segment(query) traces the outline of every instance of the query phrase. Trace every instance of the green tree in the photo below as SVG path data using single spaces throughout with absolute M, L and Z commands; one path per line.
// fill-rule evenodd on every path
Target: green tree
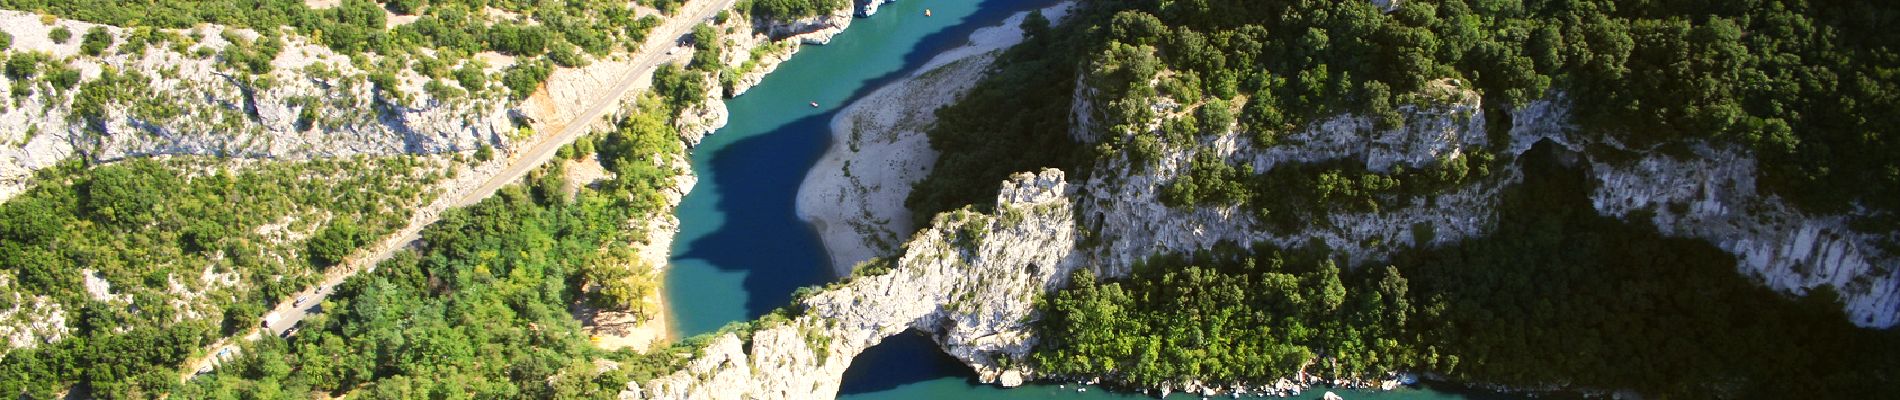
M 349 219 L 339 219 L 325 227 L 307 241 L 306 247 L 311 263 L 321 268 L 326 268 L 340 264 L 344 261 L 361 246 L 369 241 L 365 232 Z
M 106 49 L 112 45 L 115 38 L 102 27 L 94 27 L 89 29 L 82 39 L 80 50 L 82 54 L 89 56 L 99 56 L 103 54 Z
M 50 30 L 47 37 L 56 44 L 65 44 L 70 40 L 73 34 L 71 30 L 65 26 L 57 26 Z

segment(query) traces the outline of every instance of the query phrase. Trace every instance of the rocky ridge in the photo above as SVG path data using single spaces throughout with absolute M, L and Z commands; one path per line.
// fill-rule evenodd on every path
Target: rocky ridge
M 398 76 L 399 88 L 377 88 L 349 58 L 295 35 L 285 35 L 282 51 L 270 62 L 272 72 L 254 75 L 226 66 L 220 53 L 232 45 L 225 36 L 253 41 L 259 32 L 208 25 L 190 31 L 166 30 L 177 38 L 149 44 L 142 51 L 120 54 L 132 30 L 67 20 L 43 24 L 37 14 L 0 9 L 0 28 L 15 37 L 10 53 L 39 52 L 79 72 L 79 84 L 64 90 L 40 76 L 22 84 L 0 76 L 0 85 L 31 87 L 30 94 L 15 97 L 0 115 L 0 201 L 17 194 L 29 186 L 32 172 L 76 155 L 104 162 L 128 157 L 181 154 L 273 159 L 298 159 L 360 155 L 429 154 L 472 150 L 485 144 L 505 148 L 511 143 L 514 112 L 496 82 L 489 88 L 457 88 L 473 95 L 457 98 L 437 98 L 421 88 L 429 79 L 406 69 Z M 113 35 L 115 44 L 99 56 L 82 56 L 76 39 L 60 45 L 45 37 L 56 26 L 83 33 L 97 26 Z M 109 73 L 126 80 L 125 92 L 110 97 L 96 114 L 86 115 L 77 94 Z M 188 39 L 195 31 L 202 40 Z
M 1103 239 L 1090 256 L 1110 277 L 1125 274 L 1133 264 L 1152 254 L 1210 249 L 1219 242 L 1250 244 L 1263 241 L 1294 248 L 1318 239 L 1347 257 L 1352 264 L 1379 259 L 1400 246 L 1415 246 L 1415 228 L 1430 225 L 1435 231 L 1430 244 L 1437 245 L 1482 233 L 1492 221 L 1488 210 L 1495 206 L 1501 189 L 1521 179 L 1515 170 L 1499 171 L 1475 184 L 1417 199 L 1398 209 L 1372 213 L 1338 212 L 1323 217 L 1327 224 L 1284 234 L 1274 233 L 1239 205 L 1174 208 L 1159 202 L 1160 189 L 1184 173 L 1199 152 L 1210 151 L 1235 165 L 1251 165 L 1258 174 L 1281 164 L 1346 159 L 1362 161 L 1370 171 L 1390 171 L 1393 167 L 1420 168 L 1446 157 L 1459 157 L 1488 145 L 1482 128 L 1483 114 L 1476 93 L 1453 86 L 1443 105 L 1400 107 L 1406 122 L 1395 128 L 1379 130 L 1369 118 L 1353 115 L 1339 116 L 1315 122 L 1306 129 L 1282 135 L 1274 146 L 1258 146 L 1251 139 L 1232 131 L 1196 139 L 1195 144 L 1164 143 L 1157 158 L 1140 166 L 1123 153 L 1096 167 L 1102 174 L 1083 183 L 1085 198 L 1078 200 L 1086 227 Z M 1178 105 L 1166 99 L 1156 102 L 1160 112 L 1174 112 Z M 1091 111 L 1078 109 L 1074 120 L 1089 122 Z M 1094 128 L 1083 125 L 1077 132 L 1093 132 Z M 1158 120 L 1148 129 L 1159 130 Z
M 1061 287 L 1075 264 L 1070 256 L 1076 232 L 1064 174 L 1056 169 L 1020 174 L 1003 183 L 994 214 L 980 214 L 966 210 L 940 214 L 931 228 L 923 230 L 905 245 L 905 253 L 886 272 L 857 277 L 799 301 L 794 316 L 767 316 L 747 329 L 719 334 L 678 372 L 652 381 L 631 383 L 619 396 L 624 399 L 826 398 L 836 394 L 842 375 L 856 355 L 887 338 L 912 328 L 931 333 L 952 355 L 975 367 L 984 380 L 1018 384 L 1025 378 L 1021 370 L 1005 368 L 996 361 L 1005 358 L 1020 366 L 1034 343 L 1028 324 L 1037 294 Z
M 1578 134 L 1561 94 L 1512 111 L 1507 143 L 1489 143 L 1483 128 L 1484 113 L 1474 92 L 1464 91 L 1443 104 L 1400 107 L 1406 122 L 1396 129 L 1378 130 L 1365 116 L 1345 115 L 1318 121 L 1284 137 L 1274 146 L 1261 148 L 1230 132 L 1187 146 L 1164 146 L 1161 156 L 1144 171 L 1122 155 L 1096 168 L 1106 172 L 1082 184 L 1086 197 L 1078 199 L 1085 226 L 1103 239 L 1090 258 L 1111 275 L 1125 272 L 1132 263 L 1152 253 L 1201 251 L 1223 241 L 1297 246 L 1319 239 L 1356 264 L 1382 259 L 1403 247 L 1441 244 L 1486 233 L 1494 224 L 1501 189 L 1521 180 L 1521 170 L 1509 165 L 1492 169 L 1490 177 L 1413 201 L 1409 206 L 1372 213 L 1337 212 L 1325 216 L 1326 224 L 1287 234 L 1273 233 L 1237 206 L 1172 208 L 1157 201 L 1159 188 L 1182 174 L 1198 151 L 1216 151 L 1232 163 L 1251 165 L 1257 174 L 1284 163 L 1354 160 L 1375 171 L 1426 166 L 1441 157 L 1455 157 L 1494 148 L 1501 158 L 1515 157 L 1546 140 L 1582 157 L 1598 184 L 1591 198 L 1598 213 L 1625 219 L 1645 219 L 1666 234 L 1707 240 L 1738 257 L 1738 270 L 1781 292 L 1801 294 L 1824 284 L 1838 289 L 1850 320 L 1858 326 L 1885 328 L 1900 323 L 1900 262 L 1877 245 L 1893 236 L 1850 230 L 1847 215 L 1811 215 L 1756 189 L 1754 157 L 1731 146 L 1702 142 L 1689 143 L 1690 155 L 1671 155 L 1657 149 L 1635 149 L 1614 141 Z M 1432 226 L 1431 243 L 1415 243 L 1415 228 Z M 1089 122 L 1094 111 L 1079 107 L 1073 121 Z M 1097 127 L 1079 126 L 1077 137 L 1099 135 Z

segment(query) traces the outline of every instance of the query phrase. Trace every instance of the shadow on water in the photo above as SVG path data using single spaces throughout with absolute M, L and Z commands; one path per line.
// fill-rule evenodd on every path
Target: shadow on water
M 721 271 L 746 273 L 742 286 L 747 295 L 745 317 L 754 318 L 776 307 L 788 304 L 795 288 L 826 283 L 833 279 L 824 249 L 813 228 L 796 217 L 795 200 L 799 184 L 830 143 L 829 121 L 836 115 L 838 106 L 852 102 L 891 82 L 909 74 L 940 52 L 967 44 L 967 38 L 974 30 L 998 24 L 1014 13 L 1057 4 L 1058 0 L 1015 1 L 1011 0 L 984 0 L 975 12 L 950 27 L 925 36 L 902 57 L 902 66 L 895 71 L 861 81 L 845 102 L 830 106 L 830 110 L 767 129 L 764 133 L 738 140 L 713 153 L 711 160 L 719 201 L 716 207 L 727 214 L 727 224 L 689 244 L 687 252 L 675 255 L 675 259 L 701 259 Z M 735 108 L 733 118 L 748 118 Z M 822 60 L 826 62 L 846 62 L 850 60 Z
M 971 369 L 938 349 L 936 343 L 923 333 L 911 329 L 902 334 L 886 339 L 881 343 L 868 349 L 852 360 L 850 367 L 845 371 L 838 395 L 864 394 L 888 391 L 903 385 L 949 377 L 964 377 L 968 385 L 979 385 Z

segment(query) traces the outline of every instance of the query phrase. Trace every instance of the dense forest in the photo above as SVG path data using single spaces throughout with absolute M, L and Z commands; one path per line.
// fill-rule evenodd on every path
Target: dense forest
M 0 0 L 0 8 L 46 12 L 65 18 L 130 28 L 143 27 L 190 29 L 203 22 L 273 32 L 286 26 L 346 54 L 367 52 L 388 55 L 412 52 L 420 48 L 457 52 L 463 57 L 479 51 L 496 51 L 511 55 L 540 56 L 549 52 L 578 50 L 595 55 L 602 55 L 618 46 L 635 46 L 645 33 L 628 2 L 590 1 L 543 2 L 502 0 L 404 0 L 384 2 L 365 0 L 343 0 L 332 7 L 313 9 L 300 0 L 250 0 L 125 2 L 104 0 Z M 391 28 L 388 23 L 391 15 L 415 15 L 416 21 Z M 511 15 L 498 19 L 484 13 L 486 7 Z M 533 18 L 537 23 L 527 23 L 514 16 Z
M 1093 156 L 1085 149 L 1079 149 L 1067 135 L 1068 125 L 1064 119 L 1050 116 L 1066 115 L 1070 106 L 1070 93 L 1074 90 L 1073 67 L 1077 60 L 1077 35 L 1054 35 L 1049 21 L 1037 12 L 1024 21 L 1025 41 L 999 55 L 996 64 L 1010 66 L 995 70 L 970 90 L 960 101 L 936 111 L 938 122 L 926 132 L 932 148 L 940 153 L 929 175 L 918 182 L 905 201 L 918 226 L 927 226 L 933 215 L 971 205 L 983 209 L 991 206 L 997 184 L 1013 173 L 1048 166 L 1070 166 Z M 1085 171 L 1066 167 L 1071 179 L 1083 179 Z
M 190 398 L 265 393 L 298 398 L 313 391 L 347 392 L 368 388 L 395 399 L 447 388 L 415 377 L 461 376 L 469 382 L 518 380 L 484 392 L 559 397 L 612 395 L 636 371 L 658 371 L 668 356 L 650 358 L 593 350 L 565 310 L 576 301 L 653 316 L 637 304 L 653 288 L 644 268 L 630 268 L 633 256 L 620 245 L 645 233 L 623 228 L 625 220 L 660 211 L 660 191 L 675 173 L 659 162 L 684 152 L 668 117 L 704 100 L 706 74 L 721 73 L 713 32 L 703 27 L 694 31 L 701 52 L 687 69 L 669 65 L 656 73 L 655 89 L 617 129 L 589 136 L 562 150 L 565 159 L 597 155 L 616 178 L 567 194 L 558 168 L 537 173 L 525 186 L 504 192 L 503 199 L 449 215 L 424 238 L 435 246 L 394 260 L 378 277 L 340 287 L 333 313 L 306 322 L 296 339 L 258 341 L 234 367 L 180 386 L 178 368 L 212 341 L 255 326 L 267 307 L 312 284 L 316 275 L 403 224 L 410 210 L 429 199 L 423 189 L 443 176 L 411 157 L 258 164 L 234 168 L 211 159 L 133 160 L 95 165 L 75 162 L 41 172 L 37 186 L 0 207 L 0 252 L 8 274 L 3 294 L 42 295 L 67 309 L 71 336 L 35 349 L 12 349 L 0 363 L 0 391 L 44 399 L 68 389 L 104 398 L 139 398 L 179 393 Z M 74 90 L 81 117 L 97 99 L 149 97 L 137 76 L 104 72 L 101 78 L 78 85 L 78 72 L 38 52 L 0 55 L 15 90 Z M 372 338 L 412 337 L 423 321 L 442 345 L 523 350 L 521 354 L 488 351 L 453 367 L 459 374 L 417 367 L 441 365 L 444 360 L 398 358 L 414 346 L 356 348 Z M 62 3 L 43 9 L 140 27 L 117 50 L 134 53 L 146 43 L 191 41 L 121 18 L 129 5 L 114 3 L 88 8 Z M 234 44 L 223 57 L 228 67 L 263 74 L 284 43 L 268 33 L 253 41 L 226 35 Z M 501 82 L 520 97 L 534 90 L 560 58 L 548 53 L 555 62 L 530 60 L 506 71 Z M 443 64 L 454 53 L 437 53 L 444 58 L 420 57 L 414 66 L 469 87 L 482 87 L 488 79 L 477 67 Z M 454 293 L 438 293 L 447 272 L 478 267 L 518 281 L 518 287 L 472 278 Z M 520 325 L 529 331 L 503 335 L 456 336 L 442 331 L 492 324 Z M 216 4 L 176 2 L 146 9 L 154 23 L 182 8 L 212 13 Z M 99 300 L 82 286 L 82 271 L 91 271 L 124 300 Z M 473 366 L 502 366 L 531 358 L 548 370 L 532 373 Z M 618 372 L 602 375 L 577 365 L 598 360 L 626 364 Z M 72 39 L 103 50 L 112 38 L 92 30 Z M 394 86 L 384 63 L 378 62 L 369 79 L 381 87 Z M 514 227 L 513 221 L 532 221 L 536 231 L 480 231 L 484 228 Z M 567 382 L 536 381 L 569 368 L 578 376 Z M 171 306 L 178 282 L 185 283 L 187 305 Z M 496 25 L 485 38 L 525 36 Z M 236 279 L 239 285 L 199 283 L 201 276 Z M 426 10 L 451 12 L 453 4 L 437 2 Z M 485 161 L 495 152 L 486 146 L 472 156 Z M 426 320 L 410 312 L 449 311 Z M 248 25 L 267 29 L 272 20 L 247 20 Z M 403 286 L 419 275 L 424 286 Z M 378 190 L 336 190 L 332 185 Z M 506 303 L 514 311 L 492 309 Z
M 1102 0 L 1087 2 L 1061 27 L 1028 26 L 1030 40 L 999 58 L 998 67 L 959 104 L 940 110 L 930 140 L 945 155 L 906 203 L 921 215 L 985 203 L 993 184 L 1011 172 L 1049 166 L 1095 174 L 1102 162 L 1124 156 L 1139 170 L 1163 151 L 1183 152 L 1231 131 L 1253 146 L 1275 146 L 1282 135 L 1341 114 L 1366 115 L 1382 130 L 1406 123 L 1400 107 L 1444 102 L 1430 92 L 1435 82 L 1461 82 L 1480 92 L 1493 139 L 1511 125 L 1509 110 L 1547 99 L 1570 106 L 1581 134 L 1675 155 L 1695 141 L 1745 149 L 1759 158 L 1761 189 L 1814 213 L 1850 212 L 1858 230 L 1891 230 L 1890 211 L 1900 209 L 1900 150 L 1895 148 L 1896 66 L 1893 5 L 1819 1 L 1408 1 L 1389 11 L 1364 2 L 1216 0 L 1159 2 Z M 1346 377 L 1403 370 L 1512 386 L 1634 390 L 1672 397 L 1895 397 L 1895 332 L 1859 329 L 1846 322 L 1829 287 L 1796 298 L 1766 289 L 1735 272 L 1735 258 L 1702 241 L 1661 237 L 1653 228 L 1595 215 L 1586 196 L 1591 182 L 1577 171 L 1530 159 L 1480 150 L 1415 168 L 1376 172 L 1350 161 L 1284 165 L 1260 172 L 1213 157 L 1194 157 L 1180 177 L 1161 185 L 1158 200 L 1174 207 L 1240 205 L 1278 231 L 1312 229 L 1328 211 L 1376 212 L 1483 177 L 1511 163 L 1529 164 L 1527 183 L 1508 189 L 1494 233 L 1436 249 L 1412 249 L 1371 267 L 1336 265 L 1341 256 L 1323 248 L 1280 249 L 1236 243 L 1196 254 L 1158 254 L 1118 281 L 1079 274 L 1076 287 L 1045 298 L 1044 345 L 1032 359 L 1040 370 L 1062 375 L 1103 376 L 1135 385 L 1204 380 L 1267 383 L 1316 360 L 1306 371 Z M 1096 100 L 1099 144 L 1076 145 L 1068 121 L 1080 71 L 1083 97 Z
M 176 394 L 189 398 L 303 398 L 311 392 L 393 399 L 460 397 L 547 398 L 606 398 L 625 388 L 626 382 L 651 378 L 674 368 L 680 352 L 664 349 L 643 355 L 627 350 L 608 353 L 592 344 L 568 309 L 579 301 L 593 301 L 621 307 L 637 299 L 642 288 L 627 288 L 626 243 L 644 239 L 644 232 L 623 229 L 629 220 L 664 211 L 660 192 L 677 172 L 664 168 L 663 159 L 682 156 L 683 148 L 665 115 L 673 113 L 655 96 L 645 96 L 640 111 L 626 118 L 616 130 L 584 139 L 561 152 L 574 159 L 594 155 L 615 175 L 569 194 L 560 161 L 543 168 L 519 185 L 512 185 L 474 206 L 453 210 L 423 232 L 421 246 L 384 262 L 373 272 L 350 278 L 321 306 L 324 311 L 303 322 L 294 336 L 268 339 L 249 344 L 238 360 L 189 383 Z M 596 296 L 583 296 L 583 286 L 603 287 Z
M 1232 245 L 1201 254 L 1156 256 L 1121 281 L 1100 281 L 1085 270 L 1078 273 L 1075 285 L 1043 300 L 1045 341 L 1032 358 L 1042 371 L 1071 376 L 1106 376 L 1141 386 L 1193 380 L 1266 383 L 1305 371 L 1333 377 L 1379 378 L 1391 371 L 1431 372 L 1464 381 L 1533 388 L 1555 385 L 1568 389 L 1634 390 L 1653 395 L 1683 398 L 1893 398 L 1900 378 L 1900 332 L 1860 329 L 1848 323 L 1831 291 L 1825 288 L 1797 298 L 1779 294 L 1735 273 L 1733 258 L 1703 241 L 1663 237 L 1651 228 L 1596 215 L 1588 205 L 1590 182 L 1580 171 L 1555 164 L 1549 147 L 1527 156 L 1527 182 L 1506 191 L 1496 232 L 1438 249 L 1416 249 L 1396 257 L 1390 264 L 1341 272 L 1319 247 L 1283 252 L 1263 244 L 1246 251 Z
M 1069 158 L 1077 146 L 1064 143 L 1068 113 L 1075 65 L 1082 63 L 1086 82 L 1106 112 L 1099 124 L 1108 135 L 1094 150 L 1099 157 L 1125 152 L 1138 163 L 1162 146 L 1196 146 L 1197 138 L 1236 128 L 1256 146 L 1272 146 L 1280 136 L 1321 118 L 1347 113 L 1367 115 L 1386 128 L 1403 122 L 1398 107 L 1435 101 L 1421 94 L 1431 81 L 1456 79 L 1480 90 L 1495 135 L 1510 124 L 1508 111 L 1532 101 L 1555 98 L 1570 106 L 1583 133 L 1615 139 L 1636 147 L 1680 151 L 1689 139 L 1750 148 L 1760 159 L 1761 187 L 1815 213 L 1900 209 L 1900 158 L 1893 109 L 1900 109 L 1899 36 L 1889 28 L 1900 15 L 1893 5 L 1826 1 L 1645 2 L 1481 0 L 1409 1 L 1387 13 L 1366 2 L 1220 0 L 1167 2 L 1103 0 L 1087 2 L 1070 23 L 1014 52 L 1036 57 L 1002 57 L 1000 69 L 968 95 L 973 99 L 940 111 L 932 145 L 948 155 L 908 202 L 921 215 L 976 202 L 982 189 L 1012 171 L 1047 166 L 1086 169 L 1089 159 Z M 1195 186 L 1174 188 L 1173 203 L 1230 202 L 1268 214 L 1276 205 L 1250 202 L 1286 189 L 1251 171 L 1224 172 L 1190 168 Z M 1855 225 L 1870 230 L 1892 225 L 1891 212 L 1859 212 Z M 1194 112 L 1165 118 L 1153 110 L 1164 97 Z M 1384 175 L 1372 189 L 1407 187 L 1404 176 Z M 979 143 L 1009 143 L 1013 148 L 988 150 Z M 1161 134 L 1146 132 L 1154 121 L 1162 122 Z
M 92 166 L 75 161 L 38 172 L 40 184 L 0 206 L 0 279 L 12 282 L 0 296 L 44 296 L 67 309 L 70 338 L 30 349 L 12 349 L 0 362 L 0 393 L 22 393 L 42 399 L 77 382 L 103 397 L 143 397 L 176 384 L 179 363 L 211 340 L 253 326 L 269 305 L 315 281 L 316 274 L 335 261 L 321 254 L 347 254 L 365 243 L 336 237 L 385 235 L 406 221 L 410 209 L 431 198 L 423 189 L 440 176 L 425 171 L 419 158 L 268 163 L 231 168 L 204 157 L 164 160 L 142 159 Z M 88 291 L 87 273 L 111 284 L 107 299 Z M 358 187 L 385 188 L 377 191 L 338 190 Z M 305 241 L 296 237 L 313 232 L 325 232 Z
M 0 8 L 44 12 L 48 15 L 127 28 L 132 32 L 118 52 L 137 55 L 149 45 L 167 41 L 180 50 L 202 38 L 196 29 L 187 37 L 154 28 L 195 29 L 203 22 L 257 30 L 261 36 L 255 40 L 225 34 L 233 46 L 217 54 L 226 67 L 249 76 L 271 73 L 271 63 L 283 46 L 285 32 L 302 35 L 345 55 L 372 54 L 382 57 L 352 57 L 353 64 L 368 72 L 369 81 L 395 99 L 396 77 L 406 69 L 431 79 L 424 88 L 437 98 L 456 99 L 470 94 L 480 96 L 488 81 L 499 81 L 513 98 L 524 98 L 548 78 L 554 68 L 583 66 L 614 51 L 629 51 L 640 45 L 664 16 L 640 14 L 636 6 L 654 8 L 669 16 L 685 3 L 679 0 L 606 1 L 434 0 L 344 0 L 330 7 L 312 9 L 303 0 L 249 0 L 124 2 L 91 0 L 0 0 Z M 848 7 L 848 0 L 745 0 L 734 9 L 764 21 L 811 17 Z M 481 52 L 494 52 L 521 59 L 491 78 L 481 70 L 487 66 L 473 56 Z M 82 36 L 82 54 L 98 56 L 113 44 L 104 30 L 92 30 Z M 12 92 L 19 98 L 26 87 L 16 83 Z M 76 36 L 64 27 L 55 30 L 56 35 Z M 731 13 L 721 13 L 718 20 L 725 21 Z

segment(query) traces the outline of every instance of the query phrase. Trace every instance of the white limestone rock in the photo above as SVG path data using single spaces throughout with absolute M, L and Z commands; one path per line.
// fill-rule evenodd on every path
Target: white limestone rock
M 407 70 L 397 77 L 399 88 L 376 89 L 347 58 L 292 34 L 283 35 L 285 43 L 270 72 L 252 77 L 220 65 L 217 54 L 229 45 L 224 34 L 250 39 L 260 36 L 254 31 L 207 25 L 198 29 L 204 39 L 178 53 L 171 42 L 157 42 L 133 54 L 119 54 L 129 30 L 62 19 L 54 23 L 79 33 L 98 27 L 115 36 L 117 44 L 98 57 L 79 54 L 76 39 L 60 45 L 43 39 L 50 27 L 41 23 L 38 14 L 0 9 L 0 28 L 17 38 L 9 52 L 42 52 L 80 72 L 81 84 L 63 91 L 40 79 L 29 94 L 0 109 L 0 202 L 27 189 L 34 172 L 75 156 L 104 161 L 155 155 L 210 155 L 247 158 L 292 159 L 362 155 L 425 154 L 466 151 L 485 145 L 507 148 L 514 125 L 511 108 L 497 88 L 457 99 L 436 99 L 420 87 L 429 79 Z M 100 111 L 85 119 L 75 93 L 109 73 L 123 77 L 130 92 L 105 96 Z M 16 83 L 0 76 L 0 85 L 11 87 Z
M 854 356 L 887 338 L 913 328 L 931 333 L 952 355 L 975 367 L 984 382 L 997 382 L 1013 370 L 1017 381 L 1030 373 L 1019 368 L 1034 342 L 1028 327 L 1036 295 L 1061 286 L 1074 264 L 1070 258 L 1076 228 L 1062 171 L 1045 170 L 1037 174 L 1020 174 L 1004 184 L 994 216 L 965 211 L 941 214 L 934 228 L 922 231 L 906 245 L 907 252 L 887 274 L 860 277 L 804 299 L 805 313 L 788 321 L 767 319 L 751 334 L 752 347 L 740 350 L 736 334 L 723 335 L 691 362 L 687 369 L 653 381 L 630 383 L 620 398 L 651 399 L 827 398 L 836 394 L 840 378 Z M 994 363 L 998 358 L 1016 361 L 1008 369 Z
M 854 0 L 854 2 L 859 4 L 858 11 L 860 16 L 868 17 L 876 14 L 882 4 L 894 2 L 897 0 Z

